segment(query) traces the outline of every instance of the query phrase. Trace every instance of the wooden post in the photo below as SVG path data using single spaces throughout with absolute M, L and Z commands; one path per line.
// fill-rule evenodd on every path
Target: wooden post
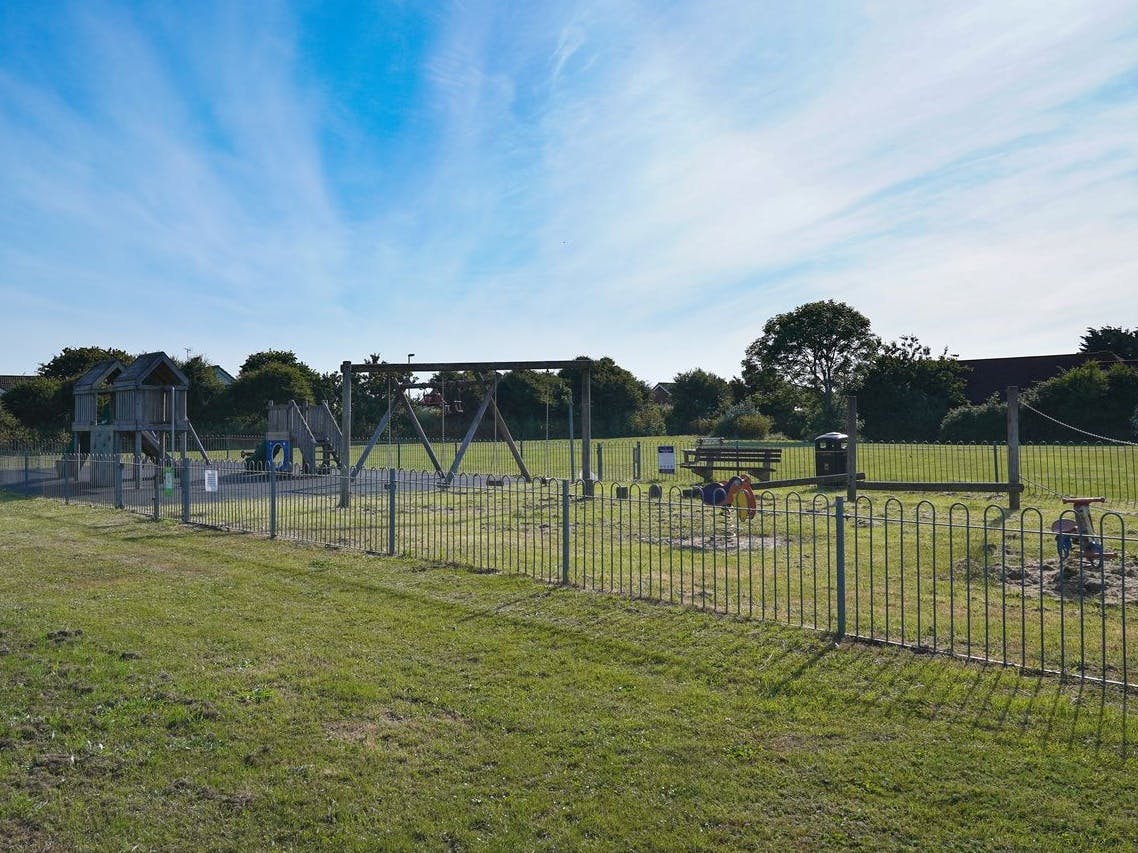
M 1007 457 L 1009 500 L 1009 508 L 1014 511 L 1020 509 L 1020 459 L 1018 387 L 1010 386 L 1007 390 Z
M 344 361 L 341 366 L 342 382 L 342 401 L 340 463 L 340 506 L 346 508 L 350 506 L 350 491 L 351 485 L 350 462 L 352 421 L 351 396 L 352 365 L 350 361 Z
M 582 478 L 584 482 L 585 494 L 591 496 L 593 492 L 592 479 L 591 446 L 591 370 L 585 366 L 582 377 L 581 423 L 582 443 Z
M 856 396 L 850 395 L 847 399 L 847 408 L 846 429 L 848 438 L 847 443 L 847 500 L 851 503 L 856 503 L 857 497 L 857 403 Z

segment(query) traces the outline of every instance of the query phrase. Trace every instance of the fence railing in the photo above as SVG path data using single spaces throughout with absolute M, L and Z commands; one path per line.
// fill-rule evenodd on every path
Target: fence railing
M 776 621 L 840 635 L 1058 674 L 1109 688 L 1134 687 L 1138 652 L 1128 617 L 1138 603 L 1138 559 L 1126 518 L 1112 511 L 1097 516 L 1095 533 L 1106 556 L 1096 560 L 1060 553 L 1050 519 L 1034 508 L 1014 513 L 995 505 L 978 512 L 959 502 L 949 506 L 862 497 L 852 504 L 826 494 L 759 492 L 755 510 L 707 506 L 676 485 L 584 483 L 571 481 L 461 475 L 445 488 L 433 472 L 365 468 L 353 483 L 350 507 L 341 507 L 338 474 L 291 476 L 221 460 L 210 466 L 191 459 L 165 469 L 148 461 L 124 462 L 121 457 L 0 457 L 0 488 L 23 494 L 126 509 L 147 516 L 355 550 L 528 575 L 540 580 L 748 618 Z

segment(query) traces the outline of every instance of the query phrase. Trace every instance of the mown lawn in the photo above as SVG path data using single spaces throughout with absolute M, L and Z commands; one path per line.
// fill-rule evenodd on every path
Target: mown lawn
M 150 522 L 124 513 L 10 499 L 0 506 L 0 848 L 29 849 L 662 849 L 1128 849 L 1138 835 L 1137 761 L 1121 759 L 1119 697 L 901 651 L 852 644 L 835 647 L 817 634 L 542 585 L 521 576 L 475 573 Z

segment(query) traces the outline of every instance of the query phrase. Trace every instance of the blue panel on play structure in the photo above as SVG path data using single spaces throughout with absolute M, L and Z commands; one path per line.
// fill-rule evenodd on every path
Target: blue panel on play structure
M 264 442 L 266 466 L 266 471 L 271 467 L 274 471 L 282 472 L 291 471 L 292 455 L 290 442 L 286 439 L 269 439 Z

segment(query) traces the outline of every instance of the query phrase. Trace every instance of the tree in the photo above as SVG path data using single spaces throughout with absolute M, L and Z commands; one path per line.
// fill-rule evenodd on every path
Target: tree
M 932 441 L 937 438 L 942 423 L 949 410 L 966 403 L 964 372 L 966 368 L 946 352 L 933 359 L 928 346 L 922 346 L 916 337 L 910 335 L 885 345 L 869 365 L 857 390 L 859 417 L 863 419 L 866 439 L 882 441 L 918 440 Z
M 515 437 L 545 436 L 546 416 L 548 410 L 550 435 L 564 434 L 566 423 L 566 402 L 569 397 L 569 388 L 565 381 L 557 375 L 529 370 L 516 370 L 508 373 L 500 380 L 498 390 L 498 406 Z
M 1040 417 L 1030 410 L 1021 411 L 1021 437 L 1026 441 L 1081 441 L 1094 440 L 1089 436 L 1079 434 L 1078 429 L 1096 436 L 1125 440 L 1131 435 L 1130 417 L 1138 403 L 1138 371 L 1124 364 L 1102 365 L 1096 362 L 1088 362 L 1037 384 L 1023 394 L 1023 402 L 1068 426 Z
M 38 374 L 43 377 L 63 381 L 74 380 L 95 364 L 106 359 L 117 358 L 126 366 L 133 360 L 133 356 L 120 349 L 96 347 L 65 347 L 62 351 L 47 362 L 39 365 Z
M 267 420 L 267 406 L 270 401 L 281 403 L 290 400 L 312 400 L 312 390 L 308 375 L 300 366 L 281 362 L 269 362 L 258 368 L 248 371 L 242 370 L 238 378 L 218 399 L 232 422 L 238 429 L 256 432 L 263 430 Z
M 940 431 L 940 440 L 950 442 L 999 442 L 1007 439 L 1007 407 L 998 394 L 994 394 L 982 404 L 958 406 L 947 413 L 942 423 Z
M 12 386 L 3 398 L 5 408 L 27 429 L 42 433 L 68 430 L 70 425 L 71 405 L 70 384 L 57 379 L 39 376 L 22 381 Z
M 212 420 L 217 417 L 216 404 L 225 392 L 226 387 L 218 378 L 212 365 L 200 354 L 184 360 L 174 360 L 190 382 L 187 397 L 187 416 L 199 428 L 212 425 Z
M 0 442 L 20 441 L 25 440 L 29 437 L 28 432 L 20 422 L 6 408 L 3 401 L 3 397 L 0 397 Z
M 297 367 L 309 374 L 314 374 L 311 368 L 299 360 L 294 351 L 272 350 L 266 350 L 249 355 L 239 369 L 239 375 L 261 369 L 271 363 L 288 365 Z
M 1089 327 L 1081 338 L 1080 352 L 1085 353 L 1104 352 L 1110 352 L 1124 359 L 1131 360 L 1138 359 L 1138 328 L 1132 329 L 1127 329 L 1119 327 L 1106 326 L 1099 328 Z
M 619 437 L 633 434 L 632 419 L 636 412 L 649 403 L 650 397 L 648 386 L 639 380 L 630 372 L 619 366 L 608 356 L 592 362 L 591 377 L 592 419 L 593 437 Z M 560 370 L 558 375 L 568 383 L 573 392 L 574 406 L 580 406 L 581 381 L 584 371 L 581 367 L 574 366 Z
M 772 317 L 764 326 L 763 335 L 748 347 L 743 362 L 744 378 L 773 370 L 788 382 L 813 389 L 820 396 L 823 419 L 831 420 L 835 417 L 834 396 L 856 380 L 858 374 L 879 348 L 879 339 L 872 333 L 869 319 L 845 303 L 826 300 L 803 304 L 793 311 Z
M 672 433 L 687 433 L 695 431 L 694 423 L 701 419 L 713 419 L 722 413 L 731 403 L 731 389 L 727 380 L 701 369 L 696 369 L 678 374 L 674 378 L 671 393 L 672 410 L 668 419 L 668 426 Z
M 761 413 L 772 418 L 774 430 L 790 438 L 808 438 L 833 428 L 833 425 L 823 425 L 818 428 L 822 421 L 816 396 L 811 392 L 787 381 L 773 369 L 744 371 L 744 378 L 732 380 L 732 390 L 736 403 L 747 403 L 747 410 Z

